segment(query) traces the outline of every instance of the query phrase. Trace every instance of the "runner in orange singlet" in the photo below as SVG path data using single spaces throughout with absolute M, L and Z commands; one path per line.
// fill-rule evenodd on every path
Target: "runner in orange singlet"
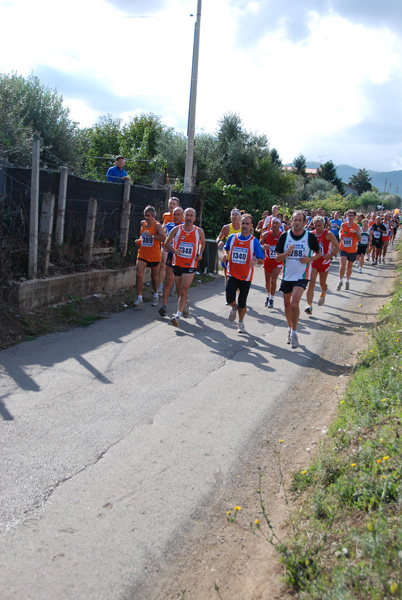
M 150 268 L 153 288 L 153 295 L 152 306 L 157 306 L 158 302 L 158 273 L 161 256 L 160 242 L 164 241 L 166 236 L 160 223 L 155 218 L 156 213 L 155 208 L 151 206 L 147 206 L 144 211 L 144 215 L 145 219 L 141 223 L 140 237 L 135 242 L 139 248 L 137 256 L 136 273 L 136 284 L 138 296 L 133 306 L 138 308 L 143 306 L 143 299 L 142 295 L 143 287 L 143 276 L 146 267 Z
M 172 325 L 178 327 L 181 316 L 187 318 L 189 314 L 190 300 L 188 296 L 189 288 L 194 278 L 198 263 L 202 259 L 202 255 L 205 245 L 205 237 L 202 229 L 194 225 L 196 217 L 196 211 L 192 208 L 187 208 L 184 212 L 184 224 L 173 228 L 168 237 L 165 243 L 166 250 L 173 253 L 173 269 L 178 297 L 178 308 L 177 312 L 171 319 Z
M 345 289 L 350 290 L 350 279 L 354 262 L 355 262 L 357 255 L 357 245 L 361 239 L 360 226 L 355 222 L 356 214 L 354 210 L 350 210 L 346 213 L 347 221 L 342 224 L 340 231 L 340 259 L 339 282 L 336 288 L 338 292 L 343 286 L 343 279 L 346 270 L 346 280 Z

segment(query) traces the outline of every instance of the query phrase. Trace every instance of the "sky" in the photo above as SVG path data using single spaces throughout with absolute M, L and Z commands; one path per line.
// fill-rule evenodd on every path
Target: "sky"
M 196 131 L 215 132 L 223 115 L 230 112 L 239 114 L 246 130 L 267 135 L 271 148 L 277 149 L 283 162 L 288 164 L 301 153 L 310 161 L 322 163 L 326 161 L 379 171 L 402 170 L 402 10 L 398 0 L 203 0 L 200 21 L 200 42 L 196 118 Z M 186 134 L 197 0 L 71 0 L 64 2 L 45 0 L 0 0 L 0 21 L 3 27 L 0 42 L 0 73 L 36 74 L 43 83 L 57 89 L 63 96 L 72 119 L 84 127 L 93 125 L 101 115 L 109 114 L 127 120 L 133 115 L 151 112 L 159 116 L 164 124 Z

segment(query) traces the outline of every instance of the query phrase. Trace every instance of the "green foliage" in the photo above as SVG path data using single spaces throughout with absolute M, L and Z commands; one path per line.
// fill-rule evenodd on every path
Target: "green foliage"
M 230 213 L 233 208 L 237 208 L 253 215 L 255 226 L 261 217 L 262 212 L 267 209 L 271 209 L 272 205 L 276 203 L 276 198 L 265 188 L 257 185 L 240 188 L 233 184 L 228 186 L 221 178 L 212 185 L 204 181 L 202 185 L 205 194 L 203 216 L 203 221 L 202 225 L 207 238 L 216 238 L 223 225 L 230 221 Z
M 372 190 L 372 186 L 370 182 L 371 178 L 366 170 L 367 169 L 361 169 L 349 179 L 350 184 L 355 187 L 358 191 L 359 195 L 360 195 L 364 192 Z
M 362 354 L 355 374 L 339 405 L 338 417 L 331 426 L 326 440 L 312 465 L 294 476 L 292 489 L 300 495 L 302 507 L 298 516 L 292 518 L 292 533 L 283 545 L 280 554 L 286 570 L 286 581 L 297 591 L 301 600 L 344 599 L 362 600 L 366 598 L 387 599 L 402 596 L 401 578 L 402 532 L 400 525 L 402 501 L 402 406 L 401 399 L 402 377 L 401 324 L 402 316 L 402 279 L 400 271 L 391 302 L 381 310 L 379 323 L 374 330 L 370 346 Z
M 328 161 L 319 167 L 318 172 L 319 177 L 333 184 L 337 189 L 340 194 L 344 194 L 344 187 L 341 180 L 337 175 L 336 168 L 332 161 Z
M 312 208 L 317 208 L 321 207 L 325 209 L 327 216 L 330 216 L 332 211 L 337 210 L 341 211 L 342 214 L 348 210 L 356 208 L 356 197 L 350 195 L 346 198 L 338 193 L 331 192 L 326 194 L 324 198 L 319 198 L 316 196 L 311 200 L 307 201 L 300 205 L 300 208 L 307 208 L 310 213 Z
M 41 141 L 41 156 L 42 166 L 46 168 L 57 168 L 62 165 L 68 165 L 71 171 L 80 166 L 86 142 L 85 131 L 78 129 L 78 124 L 72 121 L 69 116 L 69 109 L 63 106 L 63 97 L 55 90 L 43 85 L 36 76 L 31 75 L 26 78 L 15 73 L 0 75 L 0 154 L 7 157 L 10 162 L 25 166 L 30 166 L 32 153 L 32 136 L 34 132 L 40 133 Z
M 305 182 L 307 181 L 306 168 L 306 159 L 304 155 L 303 154 L 299 154 L 298 156 L 294 158 L 293 163 L 293 167 L 295 172 L 298 176 L 302 177 Z
M 377 192 L 373 191 L 364 191 L 359 197 L 358 201 L 363 208 L 366 209 L 377 210 L 377 205 L 382 205 L 383 201 L 381 196 Z

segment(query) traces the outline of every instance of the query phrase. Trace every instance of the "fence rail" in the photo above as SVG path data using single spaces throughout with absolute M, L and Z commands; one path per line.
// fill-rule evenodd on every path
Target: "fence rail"
M 90 263 L 101 256 L 107 256 L 109 252 L 99 252 L 100 248 L 115 247 L 124 257 L 128 247 L 138 236 L 144 209 L 149 205 L 154 206 L 159 220 L 167 207 L 167 201 L 172 194 L 170 186 L 155 188 L 145 186 L 92 181 L 68 174 L 67 169 L 63 167 L 58 171 L 39 170 L 38 175 L 38 208 L 32 211 L 32 169 L 15 166 L 0 158 L 0 241 L 3 254 L 9 242 L 19 243 L 21 250 L 25 247 L 32 263 L 40 254 L 40 275 L 46 276 L 52 251 L 64 246 L 81 248 L 83 261 Z M 200 194 L 174 192 L 183 208 L 192 207 L 196 209 L 199 223 L 202 218 L 202 198 Z M 26 275 L 36 279 L 36 269 L 28 266 Z M 89 209 L 91 217 L 91 234 L 88 233 L 88 213 Z M 43 242 L 35 248 L 34 235 Z

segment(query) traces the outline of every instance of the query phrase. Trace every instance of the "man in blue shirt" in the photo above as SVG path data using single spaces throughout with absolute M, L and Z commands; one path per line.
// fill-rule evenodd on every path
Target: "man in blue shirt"
M 130 181 L 130 177 L 129 177 L 124 169 L 125 160 L 123 156 L 116 157 L 115 166 L 108 169 L 106 176 L 107 182 L 122 183 L 126 180 Z

